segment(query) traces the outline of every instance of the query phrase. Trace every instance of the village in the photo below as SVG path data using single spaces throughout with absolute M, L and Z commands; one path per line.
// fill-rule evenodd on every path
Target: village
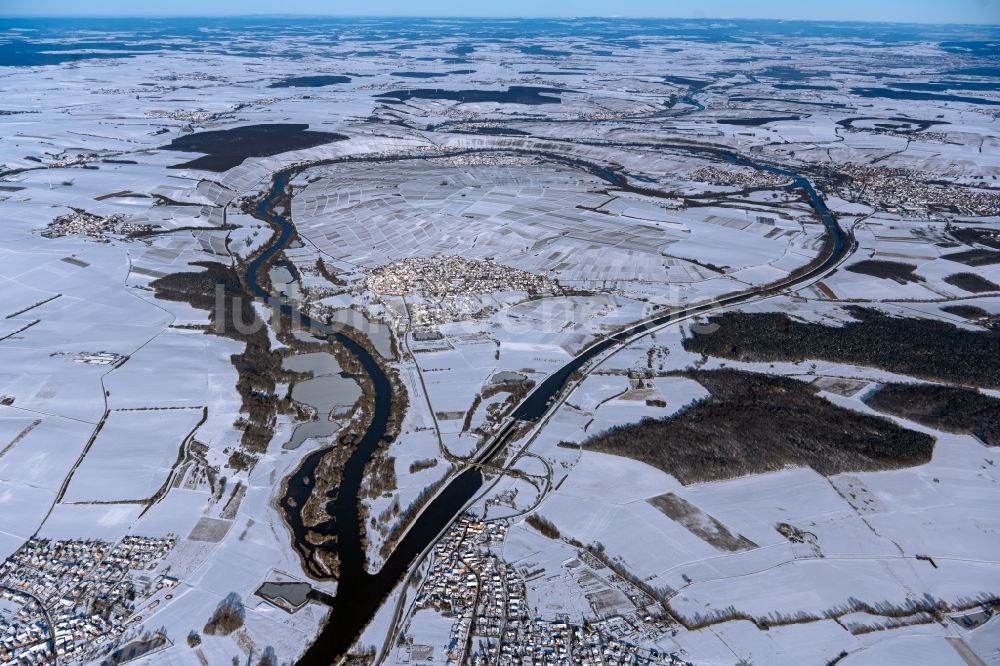
M 447 664 L 457 664 L 525 666 L 584 664 L 613 666 L 662 664 L 674 666 L 686 663 L 676 656 L 653 649 L 641 648 L 616 637 L 615 631 L 627 623 L 621 616 L 598 618 L 585 624 L 573 624 L 566 617 L 546 620 L 530 616 L 524 579 L 515 567 L 502 560 L 493 549 L 502 546 L 508 527 L 507 521 L 484 521 L 467 514 L 458 520 L 434 548 L 429 572 L 415 600 L 415 609 L 433 609 L 454 619 L 447 648 Z M 410 645 L 410 655 L 418 655 L 425 646 Z
M 84 661 L 109 650 L 140 619 L 135 610 L 141 606 L 151 609 L 161 602 L 149 599 L 161 591 L 167 599 L 177 580 L 157 568 L 176 543 L 174 539 L 128 536 L 117 543 L 95 540 L 51 541 L 34 537 L 0 566 L 0 663 L 13 663 L 36 666 Z
M 558 286 L 549 278 L 506 266 L 491 259 L 480 261 L 466 259 L 460 256 L 430 256 L 406 258 L 371 270 L 366 281 L 367 288 L 378 294 L 400 296 L 416 294 L 432 297 L 444 297 L 488 293 L 519 291 L 533 294 L 544 293 L 549 294 L 558 293 Z
M 466 319 L 490 307 L 481 300 L 482 295 L 506 292 L 522 292 L 531 295 L 553 295 L 561 293 L 559 285 L 548 277 L 513 268 L 490 259 L 479 261 L 456 256 L 430 256 L 408 258 L 369 270 L 365 283 L 366 289 L 381 296 L 412 296 L 406 303 L 410 325 L 424 334 L 436 325 Z
M 993 190 L 980 190 L 964 187 L 949 187 L 931 186 L 910 169 L 879 166 L 852 165 L 844 170 L 851 180 L 848 188 L 855 197 L 891 212 L 925 217 L 936 211 L 946 211 L 968 216 L 1000 216 L 1000 192 Z
M 696 180 L 719 186 L 737 186 L 748 189 L 765 188 L 772 188 L 787 184 L 790 179 L 786 176 L 774 173 L 746 168 L 719 168 L 712 166 L 698 168 L 692 173 L 692 177 Z
M 41 234 L 44 238 L 56 238 L 69 235 L 78 235 L 85 236 L 106 241 L 106 235 L 128 236 L 151 231 L 154 225 L 129 222 L 124 214 L 115 214 L 105 217 L 79 210 L 74 210 L 74 212 L 55 218 Z

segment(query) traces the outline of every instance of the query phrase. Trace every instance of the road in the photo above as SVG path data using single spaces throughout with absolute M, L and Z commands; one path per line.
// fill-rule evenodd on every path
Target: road
M 612 354 L 655 331 L 694 317 L 706 315 L 725 308 L 778 294 L 819 279 L 836 269 L 857 247 L 852 235 L 845 233 L 810 181 L 805 177 L 782 168 L 752 160 L 725 150 L 708 148 L 707 152 L 712 152 L 728 162 L 786 176 L 791 180 L 789 188 L 804 190 L 814 210 L 824 225 L 827 235 L 823 253 L 807 267 L 779 281 L 709 301 L 676 307 L 652 316 L 595 342 L 533 388 L 514 409 L 491 439 L 471 458 L 458 469 L 454 478 L 458 479 L 472 470 L 489 466 L 493 458 L 520 435 L 527 424 L 535 422 L 534 432 L 525 440 L 529 443 L 569 392 L 565 390 L 575 372 L 584 377 L 598 364 L 587 365 L 592 361 Z M 443 534 L 457 518 L 494 485 L 495 481 L 485 489 L 481 489 L 466 501 L 411 563 L 401 589 L 406 589 L 420 564 Z M 392 628 L 377 656 L 376 663 L 381 663 L 387 656 L 402 621 L 406 595 L 401 594 L 394 612 Z M 616 174 L 616 185 L 624 189 L 632 189 L 651 196 L 667 196 L 652 190 L 630 187 L 624 177 Z M 438 497 L 425 505 L 425 510 L 432 510 Z M 413 517 L 412 524 L 418 521 L 422 512 Z M 510 458 L 512 463 L 519 456 L 519 452 Z

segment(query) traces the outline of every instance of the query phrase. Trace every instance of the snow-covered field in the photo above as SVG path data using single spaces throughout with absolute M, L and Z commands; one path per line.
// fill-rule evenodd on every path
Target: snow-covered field
M 209 311 L 155 296 L 154 279 L 216 265 L 241 270 L 273 233 L 241 205 L 269 189 L 272 174 L 296 164 L 289 214 L 299 233 L 285 251 L 282 287 L 303 311 L 360 328 L 406 390 L 399 436 L 387 445 L 395 489 L 365 498 L 368 571 L 381 568 L 385 541 L 405 527 L 404 512 L 438 490 L 497 431 L 517 400 L 589 345 L 657 312 L 783 282 L 823 253 L 824 228 L 810 204 L 784 175 L 725 162 L 720 149 L 807 176 L 857 244 L 841 266 L 782 295 L 764 291 L 739 309 L 838 325 L 852 319 L 842 306 L 867 303 L 893 316 L 931 318 L 981 332 L 1000 311 L 997 235 L 962 241 L 955 227 L 995 233 L 1000 223 L 1000 97 L 975 70 L 981 59 L 947 44 L 966 29 L 930 29 L 885 45 L 879 36 L 792 33 L 780 26 L 733 25 L 731 38 L 704 24 L 586 22 L 532 26 L 517 40 L 497 39 L 489 22 L 391 23 L 276 24 L 271 35 L 239 22 L 230 33 L 179 26 L 95 28 L 83 43 L 64 31 L 17 33 L 18 55 L 0 55 L 0 558 L 7 558 L 30 538 L 119 540 L 128 534 L 178 538 L 166 562 L 178 586 L 134 628 L 165 634 L 169 645 L 139 663 L 220 664 L 275 652 L 275 663 L 294 663 L 327 620 L 321 602 L 290 613 L 253 594 L 264 581 L 305 581 L 332 595 L 336 581 L 308 579 L 278 505 L 286 477 L 356 417 L 357 384 L 327 360 L 268 330 L 267 340 L 304 376 L 276 381 L 273 397 L 251 380 L 248 394 L 281 403 L 272 438 L 250 469 L 237 463 L 247 418 L 232 357 L 245 349 L 246 339 L 213 335 Z M 803 379 L 840 407 L 872 414 L 861 398 L 882 382 L 915 380 L 889 370 L 814 359 L 760 363 L 703 357 L 682 347 L 698 320 L 685 320 L 603 353 L 572 377 L 569 390 L 507 450 L 510 471 L 490 477 L 473 511 L 512 525 L 500 554 L 526 577 L 527 604 L 539 619 L 579 622 L 622 616 L 635 623 L 627 640 L 701 664 L 826 664 L 847 653 L 838 664 L 999 663 L 996 618 L 973 630 L 951 617 L 1000 598 L 998 477 L 992 449 L 975 438 L 896 420 L 936 439 L 932 461 L 903 470 L 822 475 L 804 467 L 689 486 L 643 463 L 579 448 L 588 438 L 618 426 L 674 416 L 709 396 L 707 389 L 678 371 L 727 367 Z M 410 663 L 446 663 L 452 622 L 427 608 L 410 614 L 410 595 L 397 588 L 359 643 L 377 651 L 405 626 Z M 369 290 L 371 272 L 404 260 L 458 256 L 484 272 L 470 290 L 464 276 L 408 275 L 409 293 Z M 230 593 L 244 605 L 244 626 L 228 636 L 203 634 L 205 622 Z M 142 41 L 150 48 L 73 60 L 57 52 L 103 41 Z M 301 124 L 269 139 L 205 145 L 206 133 Z M 533 513 L 555 524 L 562 536 L 552 540 L 524 522 Z M 293 142 L 312 132 L 336 133 L 309 148 Z M 791 541 L 779 523 L 807 534 Z M 331 82 L 292 77 L 344 76 Z
M 100 500 L 123 501 L 147 500 L 165 483 L 173 467 L 182 457 L 180 446 L 193 432 L 202 415 L 199 409 L 154 410 L 152 414 L 139 409 L 131 411 L 117 411 L 112 413 L 73 475 L 63 500 L 72 503 Z

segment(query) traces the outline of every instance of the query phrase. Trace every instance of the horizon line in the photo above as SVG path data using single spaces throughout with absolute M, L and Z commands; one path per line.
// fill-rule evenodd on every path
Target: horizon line
M 559 14 L 531 16 L 423 14 L 361 14 L 305 13 L 197 14 L 121 14 L 115 13 L 101 14 L 0 14 L 0 20 L 11 19 L 199 19 L 280 18 L 294 19 L 317 18 L 370 19 L 501 20 L 518 21 L 541 20 L 645 20 L 668 21 L 758 21 L 789 23 L 894 25 L 995 27 L 1000 27 L 1000 22 L 978 22 L 902 21 L 847 19 L 826 19 L 728 16 L 698 17 L 640 15 L 581 15 Z

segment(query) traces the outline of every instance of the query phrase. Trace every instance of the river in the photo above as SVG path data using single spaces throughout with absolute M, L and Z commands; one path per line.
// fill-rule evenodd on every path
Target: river
M 308 528 L 302 523 L 301 510 L 312 491 L 316 467 L 330 448 L 318 450 L 308 455 L 289 479 L 281 505 L 297 546 L 306 543 L 306 534 L 310 528 L 336 540 L 340 569 L 336 596 L 324 598 L 331 610 L 331 619 L 298 664 L 329 664 L 335 656 L 345 653 L 414 559 L 454 516 L 483 483 L 477 468 L 457 476 L 422 513 L 377 574 L 367 573 L 365 565 L 365 551 L 361 539 L 358 496 L 365 468 L 385 436 L 391 409 L 392 389 L 390 381 L 367 349 L 331 326 L 300 314 L 287 304 L 270 296 L 260 283 L 260 271 L 287 246 L 294 233 L 294 226 L 286 217 L 270 209 L 287 185 L 289 173 L 280 173 L 274 178 L 269 195 L 258 204 L 257 214 L 277 228 L 277 232 L 266 249 L 247 266 L 246 277 L 253 294 L 288 316 L 296 318 L 314 333 L 324 333 L 346 348 L 361 364 L 372 383 L 374 406 L 369 426 L 344 466 L 336 497 L 326 504 L 333 520 Z
M 332 519 L 311 529 L 335 538 L 340 564 L 337 593 L 332 599 L 325 598 L 332 614 L 317 638 L 300 659 L 299 666 L 326 666 L 348 651 L 393 588 L 408 571 L 415 558 L 424 551 L 454 519 L 484 482 L 478 466 L 469 466 L 452 479 L 419 514 L 380 571 L 373 575 L 366 570 L 359 515 L 358 498 L 364 470 L 386 433 L 392 398 L 391 382 L 366 348 L 332 327 L 300 314 L 284 302 L 270 296 L 259 283 L 259 271 L 287 246 L 296 231 L 287 217 L 270 209 L 288 184 L 289 172 L 276 174 L 269 195 L 258 205 L 257 214 L 268 221 L 278 230 L 266 249 L 247 266 L 246 277 L 253 294 L 315 332 L 325 333 L 355 356 L 372 382 L 374 405 L 371 422 L 344 467 L 341 481 L 334 497 L 326 505 Z M 606 350 L 627 344 L 650 329 L 693 314 L 745 301 L 772 290 L 781 289 L 817 276 L 837 263 L 847 249 L 845 235 L 810 181 L 805 177 L 782 168 L 760 163 L 719 148 L 670 145 L 694 153 L 711 154 L 727 162 L 789 177 L 789 189 L 802 189 L 829 233 L 826 257 L 784 282 L 725 297 L 712 302 L 678 308 L 639 323 L 594 343 L 536 386 L 515 409 L 509 422 L 475 458 L 474 463 L 486 462 L 506 444 L 515 423 L 536 422 L 547 413 L 573 373 Z M 304 547 L 307 529 L 301 521 L 301 510 L 313 489 L 312 478 L 321 458 L 331 449 L 322 449 L 308 455 L 290 479 L 281 505 L 300 552 L 309 552 Z M 549 160 L 584 168 L 618 188 L 653 196 L 667 196 L 654 190 L 631 185 L 623 173 L 574 158 L 544 153 Z

